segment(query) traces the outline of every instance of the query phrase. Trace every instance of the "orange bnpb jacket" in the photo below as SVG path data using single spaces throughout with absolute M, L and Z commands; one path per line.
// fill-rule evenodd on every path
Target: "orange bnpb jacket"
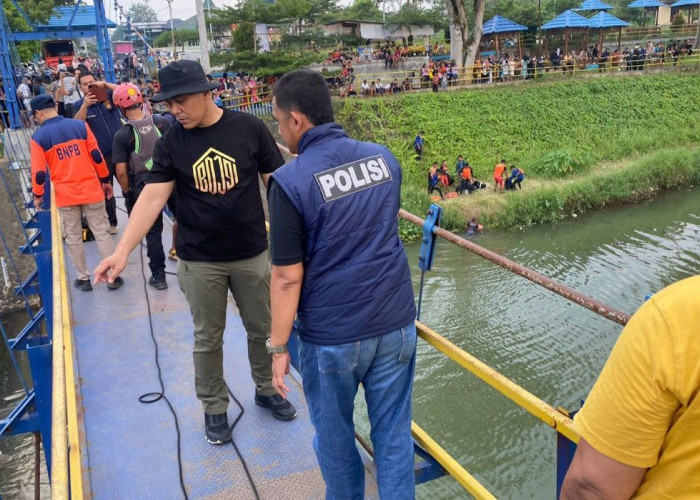
M 82 121 L 57 116 L 46 121 L 32 136 L 31 149 L 32 192 L 35 196 L 44 196 L 44 183 L 47 167 L 51 182 L 54 184 L 56 206 L 61 207 L 94 203 L 104 200 L 104 195 L 100 185 L 100 178 L 108 178 L 109 172 L 96 140 L 88 125 Z

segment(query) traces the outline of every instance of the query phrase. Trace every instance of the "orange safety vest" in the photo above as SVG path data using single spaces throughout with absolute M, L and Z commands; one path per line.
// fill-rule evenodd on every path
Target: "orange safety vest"
M 502 177 L 504 172 L 506 169 L 506 165 L 502 163 L 498 163 L 500 164 L 496 164 L 494 170 L 493 175 L 495 178 L 498 177 Z
M 472 173 L 472 169 L 470 166 L 466 166 L 462 168 L 461 176 L 463 180 L 471 180 L 473 174 Z

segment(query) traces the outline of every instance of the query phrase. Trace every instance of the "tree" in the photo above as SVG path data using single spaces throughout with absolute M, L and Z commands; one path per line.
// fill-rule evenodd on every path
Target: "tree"
M 146 3 L 137 2 L 131 5 L 127 12 L 130 16 L 130 20 L 135 23 L 150 22 L 157 22 L 157 15 L 153 8 Z
M 459 64 L 468 67 L 472 66 L 475 61 L 481 39 L 485 6 L 485 0 L 473 0 L 472 11 L 469 16 L 463 0 L 445 0 L 450 24 L 451 54 L 451 58 Z M 470 33 L 469 29 L 470 17 L 473 27 Z
M 45 23 L 50 17 L 53 12 L 54 7 L 73 4 L 73 0 L 18 0 L 18 3 L 33 23 Z M 31 28 L 23 17 L 10 0 L 2 0 L 1 7 L 4 11 L 8 20 L 11 31 L 30 31 Z M 28 41 L 26 42 L 20 42 L 16 44 L 17 49 L 20 59 L 24 62 L 32 60 L 35 55 L 39 54 L 41 45 L 38 41 Z
M 246 0 L 240 2 L 236 8 L 225 6 L 217 11 L 217 16 L 230 25 L 247 22 L 258 23 L 277 23 L 279 20 L 278 12 L 274 4 L 270 4 L 261 0 Z
M 193 29 L 180 29 L 174 31 L 175 37 L 176 45 L 184 46 L 185 43 L 196 44 L 199 42 L 199 35 L 197 30 Z M 157 47 L 170 47 L 172 43 L 172 40 L 170 31 L 165 31 L 155 38 L 153 44 Z
M 239 24 L 233 33 L 232 45 L 237 52 L 252 51 L 257 45 L 257 40 L 255 40 L 255 24 L 251 22 L 244 22 Z
M 429 9 L 422 8 L 421 6 L 407 2 L 400 7 L 398 11 L 387 15 L 387 23 L 405 27 L 416 26 L 431 26 L 437 31 L 447 28 L 445 8 L 444 4 L 438 4 Z
M 344 17 L 351 19 L 363 21 L 381 21 L 383 15 L 381 10 L 377 6 L 374 0 L 355 0 L 344 12 Z

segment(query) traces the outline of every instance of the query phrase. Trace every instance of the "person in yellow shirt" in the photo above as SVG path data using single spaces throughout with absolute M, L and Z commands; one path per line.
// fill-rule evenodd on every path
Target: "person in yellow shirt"
M 671 285 L 653 296 L 638 311 L 623 330 L 585 404 L 574 420 L 582 437 L 560 494 L 562 499 L 613 498 L 700 498 L 700 275 Z

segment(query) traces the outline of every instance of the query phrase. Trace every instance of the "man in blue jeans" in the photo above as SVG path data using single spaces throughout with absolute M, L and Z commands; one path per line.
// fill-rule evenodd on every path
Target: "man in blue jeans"
M 273 354 L 273 386 L 282 397 L 290 391 L 284 381 L 290 361 L 287 345 L 296 312 L 301 346 L 301 368 L 303 384 L 315 430 L 314 447 L 327 488 L 327 499 L 362 499 L 364 495 L 364 467 L 355 445 L 353 418 L 354 399 L 360 383 L 364 384 L 380 497 L 402 499 L 414 497 L 413 446 L 411 438 L 411 393 L 416 351 L 415 308 L 408 262 L 398 235 L 398 212 L 402 171 L 395 157 L 383 146 L 351 140 L 334 120 L 330 97 L 324 78 L 317 72 L 302 70 L 287 74 L 276 84 L 272 111 L 288 148 L 300 156 L 272 173 L 268 196 L 271 218 L 271 251 L 273 264 L 271 286 L 272 328 L 267 350 Z

